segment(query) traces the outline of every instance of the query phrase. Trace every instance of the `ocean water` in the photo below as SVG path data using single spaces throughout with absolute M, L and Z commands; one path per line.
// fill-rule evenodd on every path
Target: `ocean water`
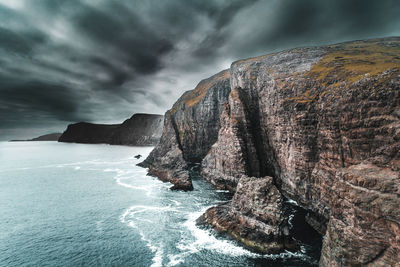
M 0 266 L 309 266 L 316 265 L 319 257 L 320 240 L 312 235 L 302 226 L 293 228 L 302 244 L 302 250 L 296 253 L 285 252 L 278 255 L 262 255 L 254 253 L 242 247 L 233 240 L 217 234 L 211 230 L 198 228 L 194 222 L 207 208 L 230 199 L 232 195 L 223 191 L 217 191 L 199 177 L 194 178 L 194 192 L 171 191 L 168 184 L 146 175 L 146 169 L 135 166 L 149 154 L 153 147 L 134 147 L 99 145 L 71 144 L 52 142 L 0 142 Z M 292 218 L 292 225 L 303 215 L 295 207 Z M 142 154 L 141 160 L 133 157 L 138 154 Z

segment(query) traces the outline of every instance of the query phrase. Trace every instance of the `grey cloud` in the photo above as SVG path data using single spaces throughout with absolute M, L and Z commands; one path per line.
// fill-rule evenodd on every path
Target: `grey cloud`
M 0 139 L 10 139 L 9 133 L 23 132 L 17 129 L 41 129 L 60 127 L 62 131 L 67 123 L 84 120 L 107 123 L 119 122 L 137 112 L 163 113 L 185 91 L 193 88 L 202 79 L 227 67 L 234 60 L 298 46 L 330 43 L 355 39 L 394 35 L 400 35 L 400 2 L 396 0 L 227 0 L 171 0 L 167 1 L 97 0 L 43 0 L 39 1 L 21 0 L 0 0 Z

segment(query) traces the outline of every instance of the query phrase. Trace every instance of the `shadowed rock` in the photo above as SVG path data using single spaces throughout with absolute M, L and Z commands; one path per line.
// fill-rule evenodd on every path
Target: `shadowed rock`
M 59 133 L 50 133 L 52 134 L 48 134 L 44 135 L 34 138 L 26 140 L 10 140 L 10 142 L 23 141 L 58 141 L 59 137 L 63 134 Z
M 173 189 L 191 190 L 193 189 L 188 169 L 188 164 L 193 163 L 200 162 L 206 154 L 211 146 L 217 139 L 218 132 L 220 125 L 219 118 L 230 91 L 229 82 L 229 71 L 225 70 L 211 77 L 200 82 L 194 90 L 186 92 L 173 106 L 170 110 L 166 112 L 163 131 L 160 142 L 140 166 L 149 167 L 149 174 L 159 177 L 161 180 L 170 182 L 174 184 Z
M 130 145 L 134 146 L 155 145 L 159 140 L 161 135 L 163 122 L 163 115 L 145 114 L 134 114 L 131 118 L 126 120 L 121 124 L 108 125 L 102 124 L 95 124 L 83 122 L 69 125 L 67 129 L 59 139 L 59 142 L 87 143 L 91 144 L 102 143 L 116 145 Z

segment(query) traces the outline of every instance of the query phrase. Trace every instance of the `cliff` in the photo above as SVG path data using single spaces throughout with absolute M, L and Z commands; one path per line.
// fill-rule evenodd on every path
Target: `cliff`
M 165 115 L 163 132 L 159 143 L 144 162 L 138 165 L 149 168 L 149 174 L 159 177 L 161 180 L 170 182 L 174 184 L 173 189 L 192 190 L 192 185 L 189 170 L 189 165 L 195 163 L 200 163 L 211 147 L 216 142 L 218 135 L 218 131 L 220 126 L 219 119 L 224 106 L 227 101 L 230 90 L 229 81 L 229 71 L 225 70 L 207 79 L 201 81 L 193 90 L 185 92 L 182 96 Z
M 44 135 L 34 138 L 26 140 L 10 140 L 11 142 L 20 141 L 58 141 L 59 137 L 63 134 L 59 133 L 50 133 L 52 134 L 48 134 Z
M 53 133 L 44 135 L 34 138 L 30 139 L 29 141 L 58 141 L 59 137 L 63 134 L 59 133 Z
M 268 218 L 268 207 L 279 208 L 279 198 L 257 195 L 266 201 L 253 201 L 253 194 L 243 194 L 243 187 L 254 191 L 259 187 L 257 178 L 269 176 L 282 198 L 292 199 L 309 212 L 306 220 L 324 235 L 320 266 L 395 266 L 400 260 L 400 131 L 400 37 L 351 42 L 321 47 L 300 48 L 234 62 L 230 69 L 230 92 L 219 119 L 218 134 L 217 140 L 202 160 L 201 167 L 202 176 L 216 187 L 236 192 L 232 202 L 207 211 L 202 220 L 229 234 L 245 244 L 259 244 L 260 236 L 267 236 L 264 240 L 270 240 L 274 248 L 285 247 L 283 236 L 285 226 L 274 221 L 268 223 L 254 211 L 262 211 Z M 187 169 L 187 161 L 205 154 L 191 152 L 197 149 L 190 149 L 181 158 L 180 169 Z M 175 131 L 179 148 L 187 147 L 186 140 L 179 137 L 187 134 Z M 181 117 L 173 125 L 190 123 L 187 117 Z M 166 140 L 156 147 L 157 151 L 163 151 L 168 146 Z M 235 203 L 247 203 L 247 210 L 240 209 Z M 151 160 L 157 166 L 159 158 L 153 153 Z M 165 165 L 166 171 L 174 172 L 174 165 Z M 234 227 L 224 222 L 235 220 L 239 225 Z M 258 231 L 260 225 L 275 231 Z M 252 233 L 242 236 L 243 228 Z M 242 180 L 250 184 L 245 187 L 240 184 Z M 282 214 L 274 212 L 276 218 L 281 218 Z M 249 228 L 248 217 L 253 221 Z M 190 136 L 197 132 L 189 130 Z M 243 177 L 257 177 L 248 180 Z
M 134 114 L 131 118 L 126 120 L 121 124 L 108 125 L 100 124 L 95 124 L 84 122 L 68 125 L 67 130 L 63 133 L 59 139 L 59 142 L 90 143 L 94 144 L 97 143 L 103 143 L 115 145 L 130 145 L 134 146 L 139 145 L 155 145 L 159 141 L 162 131 L 163 119 L 163 115 L 143 114 Z

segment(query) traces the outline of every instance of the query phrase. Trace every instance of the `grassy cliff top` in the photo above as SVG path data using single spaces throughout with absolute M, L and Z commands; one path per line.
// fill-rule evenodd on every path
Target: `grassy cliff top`
M 375 39 L 364 41 L 358 41 L 339 44 L 326 47 L 326 53 L 320 61 L 314 65 L 307 75 L 325 84 L 337 81 L 344 81 L 348 83 L 353 83 L 358 81 L 366 76 L 375 76 L 389 69 L 400 69 L 400 38 L 390 38 L 388 39 Z

